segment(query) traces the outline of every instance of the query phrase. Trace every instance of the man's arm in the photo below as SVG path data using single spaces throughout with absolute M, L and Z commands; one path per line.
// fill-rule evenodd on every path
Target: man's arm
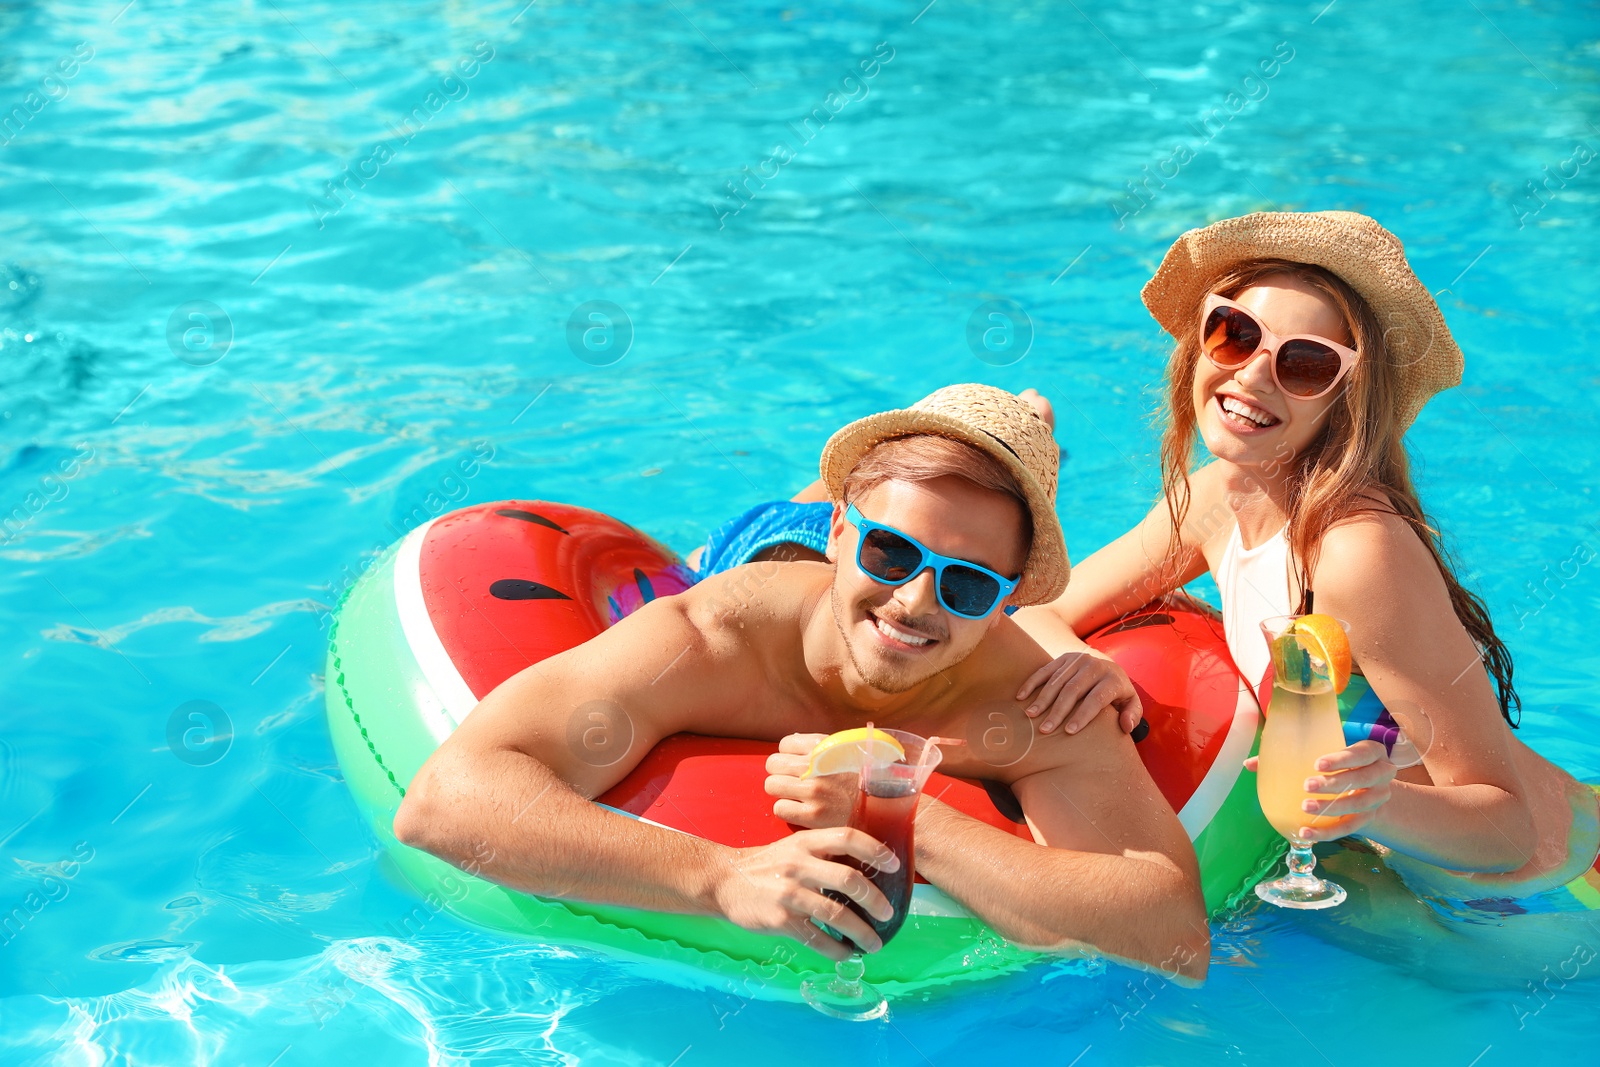
M 1029 763 L 1049 748 L 1048 759 L 1012 784 L 1038 843 L 1030 843 L 965 816 L 928 796 L 921 802 L 916 825 L 917 870 L 1010 940 L 1047 950 L 1082 944 L 1111 956 L 1157 967 L 1170 975 L 1203 980 L 1209 961 L 1209 935 L 1194 848 L 1112 716 L 1099 716 L 1073 738 L 1039 738 Z
M 759 683 L 760 665 L 726 633 L 692 613 L 695 597 L 659 599 L 590 641 L 514 675 L 485 698 L 417 773 L 397 813 L 393 830 L 400 841 L 523 892 L 665 911 L 723 915 L 747 929 L 786 934 L 837 958 L 846 950 L 810 924 L 815 917 L 873 951 L 881 942 L 859 916 L 822 895 L 822 889 L 837 889 L 881 917 L 891 913 L 886 898 L 860 873 L 826 857 L 846 854 L 869 864 L 895 863 L 891 853 L 861 832 L 844 828 L 808 831 L 763 848 L 735 849 L 611 813 L 589 802 L 625 776 L 662 737 L 684 730 L 713 731 L 751 697 L 751 676 Z

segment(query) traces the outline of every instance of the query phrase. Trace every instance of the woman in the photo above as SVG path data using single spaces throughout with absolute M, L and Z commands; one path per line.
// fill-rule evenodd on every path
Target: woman
M 1356 673 L 1348 697 L 1369 690 L 1423 752 L 1422 763 L 1397 773 L 1382 744 L 1368 739 L 1320 758 L 1306 791 L 1338 795 L 1305 805 L 1327 821 L 1304 836 L 1318 842 L 1357 833 L 1417 863 L 1398 862 L 1417 891 L 1466 900 L 1519 897 L 1560 886 L 1578 902 L 1600 907 L 1600 814 L 1596 794 L 1516 740 L 1511 658 L 1480 599 L 1460 585 L 1411 483 L 1402 436 L 1430 395 L 1459 382 L 1462 358 L 1433 299 L 1409 268 L 1399 240 L 1368 217 L 1348 212 L 1271 213 L 1225 220 L 1179 237 L 1142 293 L 1147 307 L 1177 343 L 1169 364 L 1167 425 L 1162 445 L 1163 498 L 1138 526 L 1076 566 L 1068 589 L 1057 602 L 1020 611 L 1015 618 L 1051 651 L 1209 570 L 1217 580 L 1230 651 L 1252 685 L 1264 679 L 1269 653 L 1257 625 L 1266 617 L 1314 610 L 1347 621 Z M 1082 656 L 1068 652 L 1026 686 L 1046 733 L 1065 721 L 1069 733 L 1099 709 L 1075 706 L 1090 680 L 1077 678 Z M 1193 470 L 1197 434 L 1214 460 Z

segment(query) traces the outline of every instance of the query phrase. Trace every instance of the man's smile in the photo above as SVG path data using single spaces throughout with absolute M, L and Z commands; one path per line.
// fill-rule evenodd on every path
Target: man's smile
M 885 615 L 868 608 L 866 612 L 874 631 L 882 642 L 889 647 L 901 651 L 923 651 L 938 643 L 940 639 L 932 636 L 920 629 L 900 620 L 891 621 Z

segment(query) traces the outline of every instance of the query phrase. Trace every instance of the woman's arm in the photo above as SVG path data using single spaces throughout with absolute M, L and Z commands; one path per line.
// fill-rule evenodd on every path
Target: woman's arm
M 1195 472 L 1190 478 L 1191 500 L 1174 553 L 1171 518 L 1165 499 L 1159 499 L 1137 526 L 1073 566 L 1067 590 L 1053 603 L 1022 609 L 1013 618 L 1051 653 L 1058 655 L 1072 647 L 1067 634 L 1085 635 L 1198 577 L 1207 570 L 1205 544 L 1230 530 L 1234 521 L 1223 496 L 1214 464 Z
M 1164 501 L 1158 502 L 1137 526 L 1073 566 L 1067 590 L 1052 603 L 1022 609 L 1012 617 L 1050 652 L 1057 654 L 1072 647 L 1069 635 L 1087 634 L 1198 576 L 1206 569 L 1203 557 L 1198 551 L 1186 551 L 1178 562 L 1169 558 L 1171 524 Z
M 1205 549 L 1207 541 L 1229 531 L 1234 521 L 1213 468 L 1207 467 L 1190 476 L 1191 504 L 1184 518 L 1183 534 L 1174 553 L 1171 519 L 1165 500 L 1160 500 L 1136 527 L 1074 566 L 1068 588 L 1055 602 L 1019 610 L 1012 618 L 1056 660 L 1027 679 L 1017 699 L 1025 699 L 1037 689 L 1027 714 L 1042 717 L 1040 733 L 1050 733 L 1065 722 L 1067 732 L 1074 733 L 1107 706 L 1116 706 L 1124 731 L 1133 731 L 1143 712 L 1125 674 L 1106 657 L 1088 648 L 1079 638 L 1200 576 L 1207 568 Z
M 1387 801 L 1376 805 L 1359 827 L 1340 822 L 1309 835 L 1325 840 L 1355 831 L 1415 858 L 1457 871 L 1512 871 L 1528 863 L 1536 846 L 1533 818 L 1511 749 L 1514 743 L 1475 643 L 1458 620 L 1433 557 L 1410 526 L 1394 514 L 1369 514 L 1336 526 L 1325 535 L 1313 581 L 1319 610 L 1348 621 L 1353 657 L 1373 689 L 1408 736 L 1423 742 L 1425 767 L 1432 785 L 1393 781 Z M 1319 804 L 1329 816 L 1361 811 L 1361 789 L 1341 802 Z M 1340 773 L 1325 775 L 1327 785 L 1339 789 Z

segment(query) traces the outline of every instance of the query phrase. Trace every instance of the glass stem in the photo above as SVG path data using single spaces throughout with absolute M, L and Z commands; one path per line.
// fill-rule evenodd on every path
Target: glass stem
M 1291 839 L 1287 862 L 1290 880 L 1302 884 L 1316 883 L 1318 880 L 1313 873 L 1316 863 L 1311 844 Z
M 854 954 L 836 963 L 835 991 L 842 995 L 852 997 L 861 996 L 861 980 L 864 974 L 864 958 L 858 954 Z

